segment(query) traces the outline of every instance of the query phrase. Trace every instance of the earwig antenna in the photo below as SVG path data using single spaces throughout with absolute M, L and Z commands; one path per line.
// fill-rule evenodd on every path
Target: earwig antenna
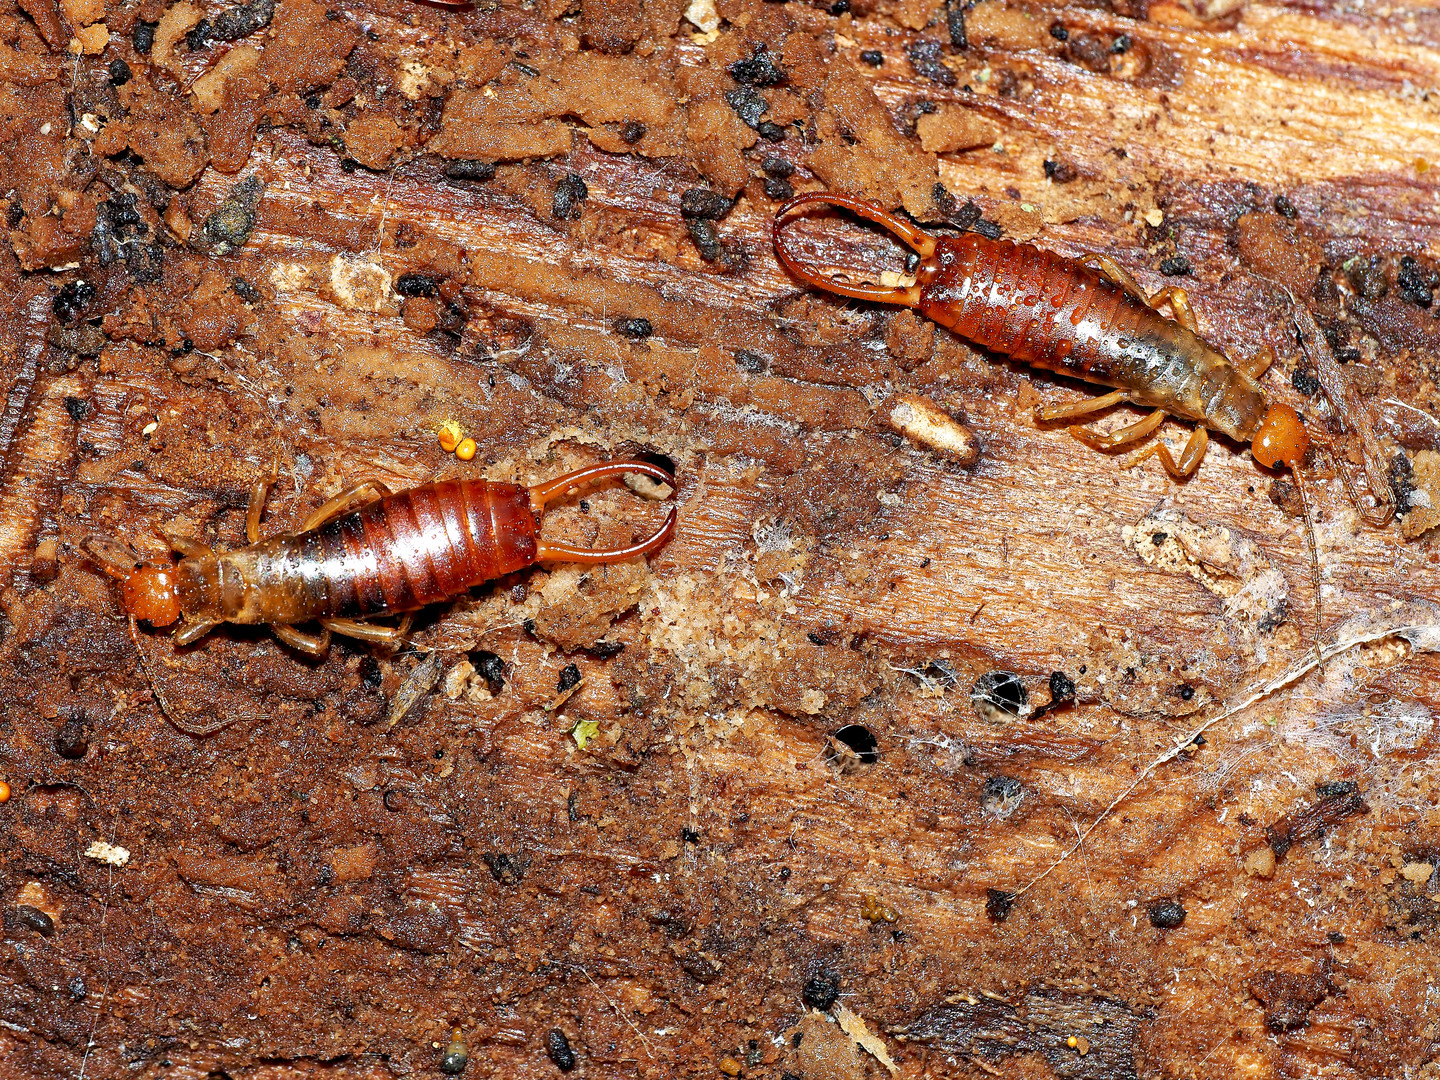
M 790 246 L 785 233 L 785 220 L 794 211 L 807 207 L 821 205 L 841 207 L 886 229 L 923 258 L 930 258 L 937 248 L 934 238 L 895 215 L 874 204 L 853 197 L 831 192 L 814 192 L 796 196 L 777 211 L 772 228 L 773 241 L 780 261 L 790 273 L 809 284 L 836 294 L 871 301 L 916 306 L 919 302 L 921 289 L 917 286 L 895 287 L 842 283 L 809 267 Z
M 587 466 L 529 489 L 532 507 L 538 517 L 547 503 L 572 488 L 598 479 L 630 473 L 637 473 L 670 487 L 672 499 L 676 487 L 675 478 L 668 470 L 642 460 L 630 459 Z M 646 540 L 622 548 L 596 551 L 558 542 L 541 541 L 537 544 L 535 561 L 560 561 L 593 564 L 615 562 L 652 552 L 667 544 L 676 529 L 677 509 L 672 507 L 661 527 Z
M 153 676 L 138 638 L 137 622 L 135 616 L 128 616 L 131 640 L 135 647 L 142 672 L 157 703 L 159 710 L 166 720 L 185 733 L 194 737 L 204 737 L 230 725 L 242 718 L 238 715 L 215 721 L 207 725 L 194 725 L 183 719 L 172 709 L 159 684 Z
M 1314 627 L 1312 638 L 1318 667 L 1323 678 L 1323 657 L 1321 653 L 1319 638 L 1323 627 L 1322 614 L 1322 582 L 1318 554 L 1318 547 L 1313 525 L 1309 500 L 1297 466 L 1292 464 L 1290 468 L 1301 502 L 1311 558 L 1311 573 L 1314 592 Z

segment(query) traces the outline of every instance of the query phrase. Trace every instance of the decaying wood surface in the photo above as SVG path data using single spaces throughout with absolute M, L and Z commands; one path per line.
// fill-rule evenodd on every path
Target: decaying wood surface
M 0 1072 L 13 1077 L 433 1075 L 463 1042 L 469 1076 L 581 1076 L 914 1077 L 1440 1076 L 1439 581 L 1430 499 L 1440 499 L 1440 399 L 1434 269 L 1440 256 L 1440 16 L 1430 9 L 1309 4 L 934 5 L 929 1 L 709 5 L 553 3 L 451 10 L 394 2 L 165 7 L 21 0 L 0 49 L 8 201 L 0 438 L 0 774 L 14 793 L 0 808 Z M 1207 336 L 1238 357 L 1274 350 L 1265 384 L 1358 462 L 1359 441 L 1330 421 L 1294 332 L 1287 289 L 1312 310 L 1376 420 L 1401 517 L 1382 530 L 1363 526 L 1323 454 L 1311 469 L 1330 655 L 1314 672 L 1308 557 L 1294 489 L 1222 441 L 1187 484 L 1094 452 L 1033 417 L 1035 405 L 1095 392 L 982 355 L 912 316 L 806 292 L 776 266 L 767 229 L 786 187 L 863 193 L 939 229 L 971 224 L 1066 253 L 1109 253 L 1150 289 L 1183 282 Z M 116 592 L 78 547 L 95 532 L 162 559 L 162 532 L 238 545 L 250 483 L 278 466 L 265 528 L 292 529 L 321 501 L 367 476 L 400 487 L 451 474 L 535 482 L 590 459 L 638 451 L 674 460 L 682 508 L 677 538 L 647 565 L 539 568 L 427 613 L 399 654 L 342 641 L 316 663 L 257 630 L 226 629 L 185 650 L 123 618 Z M 600 490 L 557 510 L 546 528 L 581 544 L 619 544 L 654 523 L 628 492 Z M 902 270 L 888 242 L 835 217 L 797 225 L 818 261 Z M 966 425 L 980 456 L 964 466 L 908 436 L 910 410 L 930 404 Z M 1017 716 L 972 704 L 971 686 L 995 671 L 1016 673 L 1030 700 Z M 468 465 L 440 451 L 434 432 L 451 419 L 479 444 Z M 680 212 L 692 188 L 739 200 L 712 219 Z M 201 18 L 242 20 L 233 42 L 194 40 Z M 1077 701 L 1046 709 L 1056 671 L 1076 685 Z M 858 725 L 874 736 L 878 757 L 833 738 Z M 741 67 L 770 58 L 783 83 Z

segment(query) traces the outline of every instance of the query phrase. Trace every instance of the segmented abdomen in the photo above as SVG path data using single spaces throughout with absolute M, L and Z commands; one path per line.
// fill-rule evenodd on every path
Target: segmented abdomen
M 928 317 L 987 349 L 1033 365 L 1105 385 L 1132 390 L 1136 400 L 1196 419 L 1204 419 L 1207 391 L 1196 380 L 1213 385 L 1215 372 L 1206 371 L 1221 356 L 1193 335 L 1079 264 L 1037 248 L 968 235 L 941 241 L 937 248 L 938 274 L 922 291 L 919 307 Z M 1222 388 L 1210 385 L 1209 397 Z
M 467 479 L 428 484 L 371 503 L 302 534 L 272 540 L 220 556 L 222 604 L 227 620 L 250 623 L 295 623 L 318 617 L 363 618 L 386 613 L 409 611 L 452 597 L 478 584 L 528 566 L 535 560 L 537 528 L 526 488 Z

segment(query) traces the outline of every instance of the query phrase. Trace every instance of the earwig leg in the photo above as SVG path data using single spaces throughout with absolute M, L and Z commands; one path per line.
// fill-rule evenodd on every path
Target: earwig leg
M 176 632 L 173 639 L 174 644 L 179 647 L 191 644 L 208 634 L 220 624 L 220 620 L 206 620 L 202 621 L 189 622 Z
M 1147 302 L 1150 307 L 1157 310 L 1165 303 L 1169 303 L 1177 323 L 1189 332 L 1198 334 L 1198 326 L 1186 290 L 1178 286 L 1169 286 L 1162 289 L 1149 298 Z
M 1183 480 L 1193 474 L 1200 464 L 1207 448 L 1209 440 L 1207 430 L 1202 426 L 1197 426 L 1187 441 L 1177 463 L 1172 457 L 1167 446 L 1159 441 L 1139 452 L 1122 466 L 1127 470 L 1136 467 L 1151 456 L 1157 456 L 1166 471 L 1174 480 Z
M 124 580 L 141 565 L 136 553 L 127 546 L 105 537 L 92 535 L 82 539 L 81 546 L 85 551 L 105 573 L 112 577 Z
M 1092 253 L 1082 258 L 1080 262 L 1096 269 L 1108 280 L 1148 306 L 1153 306 L 1132 275 L 1108 256 Z
M 1135 423 L 1122 427 L 1111 433 L 1100 433 L 1078 426 L 1072 426 L 1069 430 L 1072 436 L 1095 449 L 1102 451 L 1111 451 L 1138 441 L 1155 431 L 1166 418 L 1166 412 L 1157 409 L 1147 417 Z
M 172 549 L 187 558 L 194 558 L 201 557 L 211 554 L 213 549 L 203 544 L 185 537 L 166 534 L 165 539 Z
M 1273 350 L 1269 345 L 1265 345 L 1253 356 L 1236 364 L 1237 369 L 1252 379 L 1258 379 L 1268 370 L 1275 360 L 1275 355 Z
M 1052 405 L 1044 406 L 1036 410 L 1037 419 L 1041 421 L 1049 421 L 1074 418 L 1093 414 L 1129 400 L 1129 391 L 1117 390 L 1099 397 L 1084 399 L 1078 402 L 1065 405 Z
M 385 484 L 375 480 L 367 480 L 341 493 L 318 508 L 307 517 L 300 531 L 307 532 L 354 507 L 391 496 L 391 491 Z M 361 498 L 362 493 L 369 492 L 369 497 Z
M 320 620 L 321 624 L 329 631 L 361 640 L 378 643 L 396 645 L 403 640 L 410 627 L 411 618 L 408 614 L 399 626 L 393 627 L 378 625 L 350 619 L 333 618 Z
M 288 625 L 274 624 L 271 628 L 273 633 L 280 641 L 294 649 L 317 657 L 323 655 L 330 645 L 331 635 L 327 628 L 317 635 L 305 634 Z

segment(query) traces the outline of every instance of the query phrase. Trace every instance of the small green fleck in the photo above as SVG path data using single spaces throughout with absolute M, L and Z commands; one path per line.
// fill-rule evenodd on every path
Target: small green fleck
M 599 731 L 598 721 L 586 720 L 579 723 L 572 729 L 571 734 L 575 741 L 578 748 L 583 750 L 589 741 L 597 736 Z

